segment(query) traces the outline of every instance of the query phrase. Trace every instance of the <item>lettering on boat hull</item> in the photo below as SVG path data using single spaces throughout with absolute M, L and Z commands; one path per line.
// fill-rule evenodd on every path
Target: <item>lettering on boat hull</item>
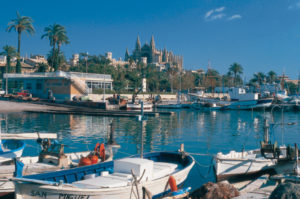
M 59 194 L 59 199 L 89 199 L 90 196 L 88 195 L 83 195 L 69 194 Z

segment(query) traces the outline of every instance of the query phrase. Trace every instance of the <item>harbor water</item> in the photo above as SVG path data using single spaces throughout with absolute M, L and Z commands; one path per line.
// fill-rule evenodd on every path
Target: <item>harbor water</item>
M 263 121 L 265 117 L 271 122 L 273 117 L 275 124 L 271 136 L 272 141 L 276 140 L 279 145 L 284 144 L 286 145 L 295 143 L 300 144 L 300 114 L 296 112 L 281 112 L 281 110 L 274 111 L 272 116 L 270 112 L 258 111 L 219 111 L 205 112 L 189 110 L 172 110 L 175 114 L 170 116 L 166 115 L 162 115 L 157 117 L 149 117 L 144 121 L 142 126 L 139 120 L 133 117 L 110 117 L 52 114 L 20 113 L 6 113 L 0 114 L 2 132 L 12 133 L 25 132 L 44 132 L 57 133 L 59 142 L 65 144 L 65 152 L 92 150 L 97 142 L 105 142 L 110 129 L 110 123 L 114 124 L 114 135 L 117 142 L 122 147 L 115 153 L 115 158 L 119 158 L 138 153 L 140 153 L 141 143 L 141 128 L 143 128 L 144 138 L 144 152 L 157 151 L 173 151 L 179 149 L 181 143 L 183 143 L 186 151 L 192 154 L 197 162 L 184 185 L 185 187 L 189 186 L 195 189 L 209 181 L 214 181 L 212 162 L 213 155 L 219 152 L 227 153 L 232 150 L 238 151 L 259 148 L 259 143 L 263 136 Z M 24 156 L 33 156 L 38 154 L 40 148 L 35 141 L 26 141 L 27 146 L 24 152 Z

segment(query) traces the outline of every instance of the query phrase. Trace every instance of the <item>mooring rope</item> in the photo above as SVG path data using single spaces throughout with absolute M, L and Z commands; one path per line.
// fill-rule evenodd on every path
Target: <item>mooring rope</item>
M 197 153 L 193 153 L 187 152 L 188 154 L 198 156 L 214 156 L 211 154 L 205 154 Z
M 196 167 L 199 174 L 203 179 L 207 179 L 211 170 L 211 169 L 213 166 L 213 158 L 212 158 L 210 163 L 207 167 L 207 165 L 203 165 L 199 163 L 199 162 L 195 160 L 196 165 L 197 165 Z M 206 175 L 205 176 L 201 173 L 200 168 L 200 167 L 204 167 L 209 168 Z

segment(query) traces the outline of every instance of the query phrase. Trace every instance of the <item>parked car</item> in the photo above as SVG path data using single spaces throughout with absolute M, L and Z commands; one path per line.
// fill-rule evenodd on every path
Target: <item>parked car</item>
M 16 92 L 16 95 L 20 96 L 29 97 L 31 96 L 31 93 L 27 90 L 22 90 L 18 92 Z
M 4 95 L 5 93 L 6 92 L 2 89 L 0 89 L 0 95 Z

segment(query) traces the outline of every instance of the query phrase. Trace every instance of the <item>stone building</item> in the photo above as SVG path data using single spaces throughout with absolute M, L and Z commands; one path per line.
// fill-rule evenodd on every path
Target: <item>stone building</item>
M 172 51 L 167 51 L 165 47 L 163 50 L 156 49 L 154 38 L 152 35 L 151 40 L 149 45 L 147 42 L 142 46 L 141 45 L 140 40 L 138 35 L 136 43 L 135 48 L 133 51 L 132 55 L 130 55 L 128 49 L 126 49 L 125 56 L 125 61 L 129 61 L 131 59 L 136 63 L 143 62 L 146 60 L 148 64 L 152 64 L 156 65 L 161 71 L 161 67 L 167 68 L 168 67 L 174 67 L 180 69 L 178 70 L 182 70 L 183 64 L 183 58 L 182 56 L 174 55 Z

